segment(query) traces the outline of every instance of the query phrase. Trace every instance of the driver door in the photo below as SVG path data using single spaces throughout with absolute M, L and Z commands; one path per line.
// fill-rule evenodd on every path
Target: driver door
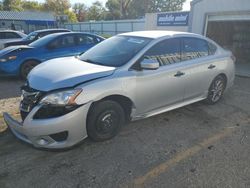
M 180 39 L 176 38 L 174 39 L 168 39 L 160 42 L 154 46 L 147 52 L 144 55 L 144 59 L 151 59 L 159 62 L 160 66 L 157 70 L 142 70 L 136 72 L 136 99 L 137 113 L 142 114 L 170 106 L 182 102 L 184 97 L 185 85 L 185 74 L 182 69 L 178 64 L 181 60 L 181 44 Z
M 71 56 L 77 55 L 76 50 L 75 51 L 77 44 L 76 45 L 75 35 L 64 35 L 56 39 L 49 44 L 47 48 L 47 53 L 46 55 L 47 59 L 57 58 Z

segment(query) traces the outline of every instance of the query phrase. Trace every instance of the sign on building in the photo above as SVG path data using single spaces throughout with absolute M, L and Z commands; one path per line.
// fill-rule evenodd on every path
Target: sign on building
M 189 12 L 177 12 L 173 13 L 161 13 L 157 14 L 157 26 L 187 26 L 188 24 L 189 16 Z

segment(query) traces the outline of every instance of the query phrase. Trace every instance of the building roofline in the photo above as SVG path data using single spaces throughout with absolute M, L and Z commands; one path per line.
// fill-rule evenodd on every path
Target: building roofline
M 192 1 L 191 2 L 191 6 L 192 6 L 204 0 L 194 0 Z

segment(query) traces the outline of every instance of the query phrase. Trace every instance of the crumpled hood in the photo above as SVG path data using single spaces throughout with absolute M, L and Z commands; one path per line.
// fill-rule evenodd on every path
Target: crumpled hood
M 21 50 L 22 49 L 32 49 L 33 47 L 25 45 L 20 45 L 18 46 L 12 46 L 5 48 L 1 50 L 0 51 L 0 57 L 6 55 L 7 55 L 7 54 L 19 49 Z
M 112 75 L 115 69 L 114 67 L 103 66 L 99 65 L 91 64 L 80 60 L 74 57 L 68 57 L 64 58 L 59 58 L 55 59 L 42 63 L 33 69 L 28 76 L 28 82 L 30 87 L 37 90 L 46 92 L 49 91 L 63 88 L 72 87 L 78 84 L 89 81 L 95 79 Z

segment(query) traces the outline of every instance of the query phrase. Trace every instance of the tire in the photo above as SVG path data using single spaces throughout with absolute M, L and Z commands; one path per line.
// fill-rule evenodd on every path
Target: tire
M 20 72 L 20 74 L 21 78 L 26 80 L 28 75 L 33 68 L 39 64 L 40 63 L 34 60 L 30 60 L 25 62 L 24 62 L 21 67 Z
M 216 77 L 213 81 L 210 87 L 208 92 L 208 96 L 206 100 L 206 103 L 212 105 L 218 103 L 221 99 L 224 93 L 226 86 L 226 79 L 222 76 L 220 75 Z
M 91 139 L 98 142 L 108 140 L 116 136 L 125 122 L 125 114 L 123 108 L 118 103 L 113 101 L 108 100 L 106 101 L 102 101 L 97 103 L 92 106 L 89 112 L 87 120 L 87 133 L 90 139 Z

